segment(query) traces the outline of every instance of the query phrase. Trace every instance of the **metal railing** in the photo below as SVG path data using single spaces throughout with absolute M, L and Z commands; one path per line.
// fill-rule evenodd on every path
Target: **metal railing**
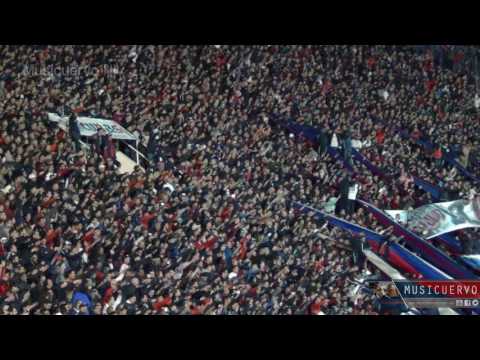
M 118 140 L 118 149 L 128 157 L 134 161 L 135 161 L 138 166 L 145 170 L 151 166 L 151 162 L 150 161 L 138 148 L 139 148 L 138 143 L 136 148 L 132 146 L 132 145 L 125 141 L 120 140 L 119 142 Z

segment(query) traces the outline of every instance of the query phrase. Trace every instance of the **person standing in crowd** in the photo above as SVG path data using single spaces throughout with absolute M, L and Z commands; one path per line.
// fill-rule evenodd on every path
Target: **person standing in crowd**
M 116 154 L 116 147 L 112 137 L 109 133 L 106 137 L 106 142 L 104 146 L 103 155 L 105 161 L 110 160 L 114 163 L 117 163 Z
M 352 158 L 351 160 L 352 154 L 352 141 L 350 131 L 346 129 L 343 135 L 343 153 L 344 159 L 349 166 L 352 166 Z
M 97 126 L 97 132 L 94 138 L 94 146 L 97 153 L 102 155 L 104 154 L 108 144 L 108 136 L 106 131 L 101 126 Z
M 68 127 L 70 138 L 74 141 L 75 151 L 78 152 L 80 151 L 80 130 L 76 114 L 73 112 L 69 117 Z

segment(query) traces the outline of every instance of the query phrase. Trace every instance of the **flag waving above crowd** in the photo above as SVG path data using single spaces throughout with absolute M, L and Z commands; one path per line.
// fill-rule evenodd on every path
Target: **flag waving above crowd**
M 387 211 L 394 219 L 398 218 L 401 222 L 406 223 L 409 228 L 417 232 L 427 239 L 436 237 L 440 235 L 458 230 L 473 227 L 480 227 L 480 197 L 476 197 L 471 200 L 461 200 L 425 205 L 419 208 L 412 210 L 401 210 Z

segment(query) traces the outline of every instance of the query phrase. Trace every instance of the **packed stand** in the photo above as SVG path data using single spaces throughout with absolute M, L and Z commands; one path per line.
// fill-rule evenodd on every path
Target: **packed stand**
M 447 108 L 474 97 L 464 75 L 438 67 L 423 55 L 405 47 L 327 46 L 2 46 L 0 53 L 0 115 L 0 187 L 10 189 L 0 196 L 0 301 L 2 314 L 375 314 L 374 295 L 350 292 L 369 266 L 352 255 L 352 236 L 299 213 L 293 205 L 296 201 L 319 208 L 332 197 L 342 197 L 351 180 L 361 184 L 359 196 L 381 208 L 405 209 L 433 202 L 431 196 L 414 185 L 411 174 L 447 188 L 455 198 L 476 188 L 414 142 L 395 135 L 396 127 L 406 128 L 413 137 L 426 134 L 438 144 L 460 153 L 458 145 L 467 142 L 473 155 L 478 144 L 471 126 L 478 124 L 474 110 L 457 117 L 451 113 L 463 109 Z M 118 175 L 112 140 L 100 133 L 93 151 L 80 147 L 75 130 L 64 132 L 47 120 L 46 111 L 71 117 L 88 116 L 112 119 L 137 135 L 151 164 L 144 171 L 138 167 L 133 174 Z M 366 142 L 360 152 L 392 177 L 382 180 L 348 155 L 344 158 L 353 168 L 353 173 L 326 152 L 334 133 L 341 148 L 347 138 Z M 281 126 L 290 119 L 321 129 L 318 147 L 293 136 Z M 336 211 L 340 217 L 380 232 L 383 228 L 360 209 L 346 209 Z

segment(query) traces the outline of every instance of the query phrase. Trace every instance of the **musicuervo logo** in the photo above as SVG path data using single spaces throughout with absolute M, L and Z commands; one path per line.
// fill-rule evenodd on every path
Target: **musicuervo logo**
M 82 76 L 86 77 L 90 77 L 98 75 L 107 76 L 114 76 L 120 74 L 120 70 L 116 67 L 112 66 L 106 64 L 101 66 L 57 66 L 52 64 L 45 66 L 39 66 L 25 65 L 22 70 L 22 74 L 25 76 L 57 77 L 68 77 L 73 78 Z
M 480 282 L 468 280 L 447 280 L 437 281 L 427 280 L 405 281 L 403 280 L 399 281 L 395 280 L 394 282 L 399 291 L 400 295 L 409 306 L 420 308 L 458 307 L 480 307 Z

